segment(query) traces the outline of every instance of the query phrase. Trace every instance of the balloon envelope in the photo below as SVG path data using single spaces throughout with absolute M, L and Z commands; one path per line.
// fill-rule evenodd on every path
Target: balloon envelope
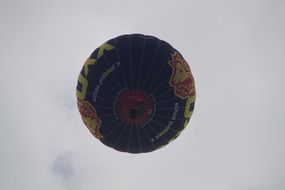
M 168 43 L 155 37 L 138 34 L 131 34 L 129 35 L 124 35 L 111 39 L 96 49 L 85 62 L 79 75 L 77 87 L 77 102 L 79 111 L 83 121 L 92 134 L 104 144 L 119 151 L 134 153 L 140 153 L 153 151 L 164 146 L 177 137 L 187 125 L 194 109 L 195 99 L 196 95 L 195 90 L 194 80 L 189 66 L 181 54 Z

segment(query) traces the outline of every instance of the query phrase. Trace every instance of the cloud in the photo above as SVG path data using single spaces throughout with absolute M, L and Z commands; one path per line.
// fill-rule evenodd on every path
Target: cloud
M 65 154 L 57 156 L 54 160 L 53 160 L 51 168 L 51 171 L 62 180 L 66 182 L 65 183 L 71 180 L 76 176 L 76 172 L 74 166 L 72 162 L 72 156 L 68 154 Z

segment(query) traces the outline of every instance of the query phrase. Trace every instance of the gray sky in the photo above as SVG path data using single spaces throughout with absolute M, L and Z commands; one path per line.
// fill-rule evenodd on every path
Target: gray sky
M 132 0 L 78 1 L 56 0 L 43 1 L 29 0 L 0 0 L 0 65 L 0 83 L 1 87 L 0 104 L 0 189 L 11 190 L 76 190 L 80 189 L 89 190 L 123 190 L 130 189 L 143 190 L 147 189 L 170 190 L 176 189 L 215 190 L 285 190 L 285 138 L 285 87 L 284 83 L 285 57 L 285 0 L 177 0 L 173 1 L 159 0 Z M 79 72 L 85 60 L 97 46 L 109 39 L 124 33 L 142 33 L 156 36 L 169 42 L 180 51 L 189 63 L 196 81 L 197 99 L 196 107 L 187 129 L 173 142 L 163 149 L 147 154 L 134 155 L 117 152 L 103 145 L 92 136 L 82 122 L 76 107 L 75 89 Z

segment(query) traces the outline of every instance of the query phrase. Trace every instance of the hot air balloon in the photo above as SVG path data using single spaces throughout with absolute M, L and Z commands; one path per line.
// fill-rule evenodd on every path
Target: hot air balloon
M 139 34 L 129 34 L 119 36 L 109 40 L 96 49 L 85 62 L 79 75 L 76 92 L 78 108 L 82 119 L 84 123 L 92 134 L 102 143 L 119 151 L 133 153 L 144 153 L 153 151 L 162 147 L 178 137 L 179 135 L 187 125 L 194 109 L 196 95 L 195 88 L 194 79 L 188 64 L 181 54 L 167 42 L 152 36 Z

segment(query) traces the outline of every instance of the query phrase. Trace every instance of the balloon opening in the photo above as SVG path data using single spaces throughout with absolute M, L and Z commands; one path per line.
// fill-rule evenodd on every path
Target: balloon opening
M 138 117 L 139 113 L 139 109 L 137 108 L 131 108 L 129 112 L 129 117 L 132 119 L 136 119 Z
M 144 103 L 140 101 L 139 103 L 138 101 L 138 104 L 132 107 L 130 107 L 129 112 L 129 116 L 131 119 L 135 119 L 139 118 L 144 111 L 145 110 L 144 105 Z
M 153 113 L 153 101 L 151 97 L 152 96 L 147 95 L 145 92 L 137 90 L 126 90 L 119 94 L 116 104 L 116 113 L 119 119 L 125 123 L 129 125 L 142 125 L 148 121 Z

